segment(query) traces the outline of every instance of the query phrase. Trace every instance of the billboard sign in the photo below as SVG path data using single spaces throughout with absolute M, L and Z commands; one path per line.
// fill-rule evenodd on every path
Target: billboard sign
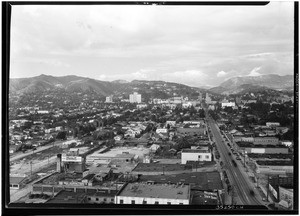
M 69 156 L 65 154 L 63 154 L 62 157 L 62 162 L 82 162 L 82 157 L 78 156 Z

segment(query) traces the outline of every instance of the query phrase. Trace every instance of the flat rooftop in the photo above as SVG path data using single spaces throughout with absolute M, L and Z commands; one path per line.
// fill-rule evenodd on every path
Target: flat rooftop
M 192 170 L 192 167 L 190 166 L 179 164 L 168 164 L 150 163 L 140 163 L 131 171 L 136 172 L 155 172 L 162 171 L 160 172 L 167 171 L 179 171 L 188 170 Z
M 64 204 L 69 203 L 83 203 L 83 201 L 85 197 L 85 193 L 81 193 L 68 191 L 60 191 L 55 197 L 45 203 L 62 203 Z
M 184 149 L 183 148 L 182 153 L 209 153 L 210 151 L 209 150 L 201 149 Z
M 197 190 L 205 190 L 209 191 L 218 190 L 222 190 L 223 188 L 222 183 L 219 172 L 193 172 L 191 173 L 186 173 L 170 175 L 142 175 L 139 179 L 140 182 L 144 182 L 151 181 L 158 183 L 169 183 L 169 182 L 174 184 L 178 183 L 191 184 L 191 188 Z
M 124 189 L 120 191 L 120 193 L 116 196 L 137 197 L 147 197 L 171 199 L 189 199 L 190 187 L 187 185 L 179 185 L 171 184 L 173 185 L 163 184 L 157 184 L 137 183 L 128 183 L 130 184 L 126 185 Z

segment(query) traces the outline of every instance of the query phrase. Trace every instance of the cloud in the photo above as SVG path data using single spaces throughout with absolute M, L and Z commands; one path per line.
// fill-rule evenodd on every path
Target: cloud
M 209 76 L 203 72 L 199 70 L 187 70 L 183 71 L 180 71 L 172 72 L 161 74 L 161 79 L 165 81 L 168 81 L 180 83 L 192 86 L 198 86 L 202 85 L 206 83 L 205 81 Z
M 224 71 L 220 71 L 217 73 L 217 77 L 223 77 L 227 75 L 227 74 L 229 74 Z
M 258 76 L 263 75 L 258 72 L 261 68 L 262 67 L 260 67 L 256 67 L 250 72 L 251 73 L 246 76 Z

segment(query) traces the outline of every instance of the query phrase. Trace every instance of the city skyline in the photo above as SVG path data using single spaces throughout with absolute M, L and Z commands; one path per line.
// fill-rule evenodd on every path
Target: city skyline
M 55 76 L 74 75 L 86 77 L 104 81 L 111 81 L 120 79 L 131 81 L 135 79 L 150 80 L 160 80 L 180 83 L 191 86 L 216 86 L 227 79 L 238 76 L 255 76 L 267 74 L 293 75 L 293 50 L 294 18 L 292 2 L 272 2 L 265 6 L 149 6 L 135 5 L 117 6 L 109 5 L 87 6 L 34 6 L 30 5 L 20 6 L 14 6 L 12 12 L 11 39 L 11 66 L 10 78 L 31 77 L 45 74 Z

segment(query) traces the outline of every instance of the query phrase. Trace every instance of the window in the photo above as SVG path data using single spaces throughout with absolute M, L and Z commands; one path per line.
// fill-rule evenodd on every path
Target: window
M 179 205 L 183 205 L 183 203 L 179 203 Z
M 96 201 L 99 201 L 99 198 L 96 198 Z
M 88 198 L 89 202 L 91 199 L 89 196 Z
M 106 198 L 104 198 L 104 201 L 106 201 Z
M 135 200 L 133 200 L 132 199 L 131 204 L 135 204 Z
M 113 202 L 114 200 L 112 197 L 111 201 Z
M 171 202 L 167 202 L 168 205 L 171 205 Z
M 201 155 L 198 155 L 198 158 L 201 159 Z
M 143 200 L 143 204 L 147 204 L 147 201 L 145 200 Z
M 160 203 L 157 201 L 156 200 L 154 204 L 156 204 L 156 205 Z
M 125 202 L 122 200 L 120 200 L 120 204 L 123 204 Z
M 205 159 L 209 159 L 209 156 L 208 155 L 204 156 L 207 158 Z

